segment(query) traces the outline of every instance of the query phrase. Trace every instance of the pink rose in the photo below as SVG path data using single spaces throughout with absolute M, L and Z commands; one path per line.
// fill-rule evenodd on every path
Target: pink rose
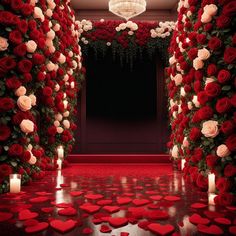
M 53 15 L 53 13 L 51 9 L 47 9 L 45 13 L 49 18 Z
M 205 13 L 211 16 L 215 16 L 217 13 L 218 9 L 216 5 L 214 4 L 209 4 L 211 5 L 206 5 L 204 8 L 204 15 Z
M 53 30 L 56 32 L 60 30 L 60 26 L 57 22 L 53 27 Z
M 58 62 L 61 64 L 65 63 L 66 59 L 66 57 L 61 53 L 58 59 Z
M 70 124 L 69 120 L 65 120 L 62 122 L 65 128 L 68 129 L 70 128 Z
M 35 7 L 34 10 L 33 18 L 34 17 L 36 19 L 41 19 L 39 20 L 44 21 L 44 16 L 42 11 L 39 7 Z
M 202 126 L 202 131 L 201 129 L 202 134 L 206 137 L 210 137 L 214 138 L 215 137 L 219 134 L 218 123 L 217 121 L 211 120 L 207 120 L 209 121 L 205 121 Z
M 0 51 L 4 51 L 7 50 L 7 49 L 9 45 L 7 41 L 8 41 L 6 38 L 0 37 Z
M 34 124 L 31 120 L 25 119 L 24 118 L 20 124 L 21 131 L 27 134 L 33 132 L 34 130 Z
M 64 130 L 62 127 L 57 127 L 57 133 L 61 134 Z
M 204 12 L 201 17 L 201 22 L 203 23 L 207 23 L 211 22 L 212 18 L 212 16 Z
M 51 29 L 47 34 L 47 38 L 53 40 L 55 37 L 55 32 Z
M 35 156 L 32 154 L 28 162 L 29 164 L 34 165 L 35 164 L 37 160 Z
M 32 53 L 34 53 L 37 48 L 37 44 L 34 42 L 36 41 L 30 40 L 29 41 L 25 43 L 27 48 L 27 52 Z
M 30 100 L 31 98 L 31 102 L 32 106 L 35 106 L 36 104 L 37 99 L 35 95 L 31 94 L 32 95 L 29 95 Z
M 210 52 L 205 48 L 198 50 L 198 58 L 202 60 L 207 60 L 210 56 Z
M 48 70 L 49 71 L 53 71 L 55 68 L 55 64 L 50 61 L 46 66 Z
M 55 121 L 54 122 L 54 126 L 59 127 L 60 126 L 60 122 L 57 120 Z
M 17 101 L 17 104 L 20 110 L 25 111 L 27 111 L 31 109 L 32 105 L 30 97 L 23 95 L 25 96 L 20 96 Z
M 223 145 L 218 146 L 216 152 L 217 156 L 224 158 L 225 157 L 231 154 L 230 153 L 230 152 L 228 148 L 225 144 L 221 144 Z
M 26 88 L 24 86 L 20 86 L 19 88 L 15 90 L 15 95 L 19 97 L 25 95 L 26 93 Z
M 193 66 L 195 70 L 199 70 L 199 69 L 203 68 L 204 64 L 202 60 L 199 58 L 195 58 L 193 61 Z

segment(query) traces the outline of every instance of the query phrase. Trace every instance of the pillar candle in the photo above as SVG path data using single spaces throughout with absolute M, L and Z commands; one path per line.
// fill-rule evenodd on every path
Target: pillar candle
M 58 170 L 61 170 L 62 166 L 62 160 L 60 159 L 57 160 Z
M 185 165 L 186 161 L 185 159 L 181 159 L 181 170 L 183 170 Z
M 214 199 L 217 195 L 213 193 L 209 193 L 208 196 L 208 204 L 211 205 L 215 205 Z
M 59 146 L 61 147 L 58 147 L 57 151 L 58 155 L 58 159 L 63 159 L 64 157 L 64 151 L 63 147 Z
M 216 189 L 215 184 L 215 174 L 211 173 L 208 175 L 208 192 L 211 193 L 215 193 L 215 187 Z
M 11 174 L 10 177 L 10 193 L 19 193 L 21 190 L 21 175 L 19 174 Z

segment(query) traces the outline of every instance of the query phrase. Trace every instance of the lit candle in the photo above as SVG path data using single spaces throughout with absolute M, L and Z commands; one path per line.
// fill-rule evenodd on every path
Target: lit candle
M 75 83 L 73 82 L 71 82 L 71 88 L 73 89 L 75 87 Z
M 64 157 L 64 150 L 62 146 L 61 146 L 59 147 L 58 147 L 57 151 L 58 155 L 58 159 L 63 159 Z
M 10 174 L 10 193 L 19 193 L 21 189 L 21 175 L 19 174 Z
M 212 174 L 208 174 L 208 192 L 211 193 L 215 193 L 216 186 L 215 185 L 215 174 L 211 173 Z
M 185 159 L 181 159 L 181 170 L 183 170 L 185 166 L 186 160 Z
M 209 193 L 208 196 L 208 204 L 211 205 L 215 205 L 214 199 L 217 195 L 213 193 Z
M 59 159 L 57 161 L 58 168 L 56 169 L 61 170 L 62 166 L 62 161 L 63 160 Z
M 68 102 L 69 101 L 65 100 L 63 102 L 65 110 L 67 108 Z

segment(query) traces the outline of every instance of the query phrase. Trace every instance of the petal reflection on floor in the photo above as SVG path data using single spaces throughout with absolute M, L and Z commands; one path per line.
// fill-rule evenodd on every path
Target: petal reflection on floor
M 208 234 L 221 235 L 236 235 L 236 208 L 224 209 L 208 206 L 207 199 L 207 194 L 201 192 L 184 181 L 181 172 L 173 171 L 171 165 L 159 164 L 130 164 L 126 165 L 122 164 L 89 164 L 76 164 L 59 171 L 51 172 L 42 180 L 23 187 L 21 194 L 4 194 L 0 196 L 0 222 L 1 236 L 10 235 L 25 235 L 29 233 L 33 235 L 55 236 L 64 234 L 68 236 L 77 235 L 103 236 L 108 235 L 122 236 L 181 235 L 204 235 Z

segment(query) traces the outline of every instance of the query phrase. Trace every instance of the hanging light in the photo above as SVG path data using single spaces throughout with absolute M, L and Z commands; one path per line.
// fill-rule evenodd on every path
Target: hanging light
M 146 11 L 146 1 L 144 0 L 110 0 L 109 3 L 109 11 L 118 16 L 126 19 L 127 20 L 136 16 Z

